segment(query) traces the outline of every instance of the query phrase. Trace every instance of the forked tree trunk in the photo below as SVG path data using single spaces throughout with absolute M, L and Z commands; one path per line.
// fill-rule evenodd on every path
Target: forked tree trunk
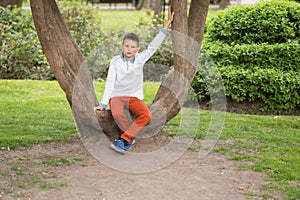
M 31 10 L 38 35 L 45 54 L 59 84 L 65 93 L 68 101 L 75 114 L 74 116 L 78 127 L 81 123 L 89 123 L 90 108 L 98 104 L 93 86 L 93 84 L 83 57 L 75 41 L 72 37 L 60 13 L 55 0 L 30 0 Z M 192 81 L 197 68 L 198 59 L 200 54 L 200 45 L 203 38 L 204 27 L 208 10 L 209 0 L 193 0 L 190 7 L 189 16 L 187 16 L 187 2 L 183 0 L 172 0 L 172 8 L 175 13 L 175 15 L 172 27 L 173 31 L 172 33 L 174 50 L 174 71 L 169 74 L 163 81 L 156 95 L 154 102 L 149 106 L 154 120 L 145 128 L 144 132 L 153 132 L 153 128 L 159 131 L 163 128 L 164 124 L 178 114 L 182 106 L 189 87 Z M 103 131 L 109 136 L 116 138 L 118 135 L 118 129 L 111 115 L 110 111 L 103 111 L 95 113 Z M 82 122 L 82 119 L 87 119 L 87 122 Z M 83 102 L 79 100 L 85 98 Z M 80 116 L 80 120 L 75 117 Z

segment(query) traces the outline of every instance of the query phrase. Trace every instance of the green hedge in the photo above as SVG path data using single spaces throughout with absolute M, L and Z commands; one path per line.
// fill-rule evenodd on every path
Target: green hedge
M 239 44 L 266 43 L 271 44 L 288 42 L 292 40 L 299 40 L 300 34 L 300 4 L 295 2 L 280 0 L 274 0 L 272 1 L 268 1 L 246 6 L 232 6 L 225 10 L 217 13 L 209 23 L 206 29 L 209 42 L 221 41 L 224 43 L 231 45 Z
M 200 67 L 194 79 L 192 86 L 197 95 L 199 101 L 209 101 L 211 97 L 220 94 L 223 84 L 226 90 L 226 96 L 231 99 L 237 102 L 263 102 L 262 110 L 267 110 L 275 113 L 279 113 L 286 110 L 298 109 L 300 104 L 300 21 L 300 3 L 283 0 L 273 0 L 247 6 L 232 6 L 224 11 L 220 11 L 212 18 L 208 21 L 205 33 L 205 39 L 203 43 L 203 52 L 200 61 Z M 219 69 L 217 73 L 213 69 L 213 65 Z M 221 78 L 215 74 L 219 73 Z
M 220 69 L 226 90 L 226 95 L 231 97 L 234 100 L 238 102 L 246 101 L 253 102 L 259 100 L 263 101 L 265 105 L 263 109 L 266 110 L 276 112 L 286 110 L 291 110 L 295 108 L 300 105 L 300 73 L 291 71 L 290 72 L 282 73 L 281 71 L 274 69 L 258 69 L 253 71 L 252 69 L 242 69 L 230 66 L 222 67 Z
M 257 68 L 272 68 L 284 71 L 296 71 L 300 72 L 300 46 L 298 41 L 293 41 L 288 43 L 272 44 L 238 44 L 233 46 L 225 44 L 215 42 L 208 45 L 207 49 L 211 57 L 217 65 L 223 66 L 230 65 L 237 66 L 243 68 L 252 69 Z
M 300 102 L 300 73 L 291 71 L 290 72 L 282 73 L 282 71 L 274 69 L 268 69 L 258 68 L 254 70 L 250 69 L 239 68 L 235 66 L 219 66 L 217 69 L 212 62 L 208 61 L 205 65 L 201 65 L 199 68 L 192 84 L 193 88 L 198 100 L 204 102 L 208 101 L 211 103 L 217 103 L 218 100 L 222 100 L 224 94 L 231 99 L 237 102 L 261 102 L 265 105 L 260 110 L 271 112 L 278 113 L 299 108 Z

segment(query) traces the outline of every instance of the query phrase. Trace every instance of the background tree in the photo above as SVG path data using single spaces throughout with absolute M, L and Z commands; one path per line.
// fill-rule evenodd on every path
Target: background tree
M 21 7 L 22 7 L 23 0 L 0 0 L 0 6 L 4 7 L 5 9 L 7 6 L 11 6 L 11 8 L 15 7 L 15 6 L 20 8 Z
M 162 10 L 162 5 L 164 1 L 165 0 L 139 0 L 137 5 L 137 9 L 139 10 L 144 9 L 150 9 L 154 10 L 155 15 L 156 14 L 159 14 Z
M 220 9 L 224 9 L 228 7 L 230 4 L 230 0 L 220 0 L 219 7 Z
M 88 115 L 92 114 L 88 110 L 98 104 L 90 75 L 81 52 L 66 26 L 55 1 L 56 0 L 30 0 L 30 4 L 34 21 L 39 38 L 45 54 L 53 72 L 60 86 L 66 94 L 66 98 L 73 110 L 77 126 L 80 127 L 80 123 L 86 123 L 76 119 L 76 115 L 84 119 L 89 119 Z M 162 82 L 153 102 L 149 107 L 153 115 L 153 121 L 147 126 L 150 130 L 154 127 L 159 131 L 163 128 L 164 124 L 178 114 L 182 106 L 193 78 L 197 69 L 197 65 L 200 52 L 200 45 L 203 39 L 204 27 L 209 6 L 209 0 L 192 0 L 189 12 L 188 11 L 187 1 L 179 0 L 172 0 L 172 9 L 175 13 L 175 15 L 172 27 L 173 31 L 174 61 L 174 69 Z M 111 115 L 110 111 L 102 111 L 96 113 L 102 129 L 108 136 L 117 137 L 118 129 Z M 74 101 L 87 103 L 87 105 L 74 103 Z M 85 101 L 80 101 L 81 98 L 86 98 Z M 79 94 L 75 91 L 85 92 Z M 75 88 L 79 85 L 82 88 Z M 189 59 L 185 59 L 187 54 Z

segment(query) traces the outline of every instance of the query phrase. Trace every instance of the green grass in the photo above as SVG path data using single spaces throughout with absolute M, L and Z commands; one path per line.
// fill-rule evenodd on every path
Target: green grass
M 68 186 L 68 183 L 53 183 L 43 182 L 42 184 L 41 182 L 40 188 L 43 189 L 56 189 L 60 187 L 64 187 Z
M 35 143 L 42 142 L 65 140 L 76 133 L 76 128 L 70 107 L 66 100 L 64 93 L 56 81 L 42 81 L 20 80 L 0 80 L 0 96 L 1 100 L 0 109 L 0 148 L 5 149 L 14 149 L 17 147 L 24 147 Z M 145 85 L 145 89 L 148 91 L 145 95 L 146 98 L 145 103 L 149 105 L 152 101 L 159 85 L 158 83 L 149 83 Z M 96 86 L 98 99 L 101 98 L 104 87 L 104 83 L 97 83 Z
M 17 80 L 12 81 L 8 80 L 0 80 L 0 96 L 1 100 L 0 109 L 0 147 L 13 149 L 19 146 L 25 146 L 40 142 L 51 141 L 56 141 L 64 139 L 68 139 L 70 135 L 76 133 L 76 129 L 70 108 L 66 100 L 63 92 L 55 81 L 51 82 L 41 81 Z
M 119 30 L 134 31 L 137 26 L 137 25 L 142 18 L 145 22 L 150 22 L 153 12 L 149 11 L 141 10 L 93 10 L 94 18 L 95 22 L 99 25 L 99 27 L 105 31 L 115 31 Z
M 263 187 L 266 191 L 275 189 L 285 193 L 288 199 L 300 199 L 300 190 L 295 185 L 300 184 L 300 116 L 267 116 L 247 115 L 227 113 L 224 128 L 222 133 L 220 139 L 230 141 L 230 145 L 223 146 L 215 150 L 226 155 L 229 159 L 239 161 L 246 161 L 248 165 L 241 165 L 238 169 L 250 169 L 267 174 L 272 183 Z M 35 143 L 42 142 L 64 140 L 68 139 L 71 135 L 76 134 L 76 128 L 71 111 L 64 94 L 56 81 L 5 80 L 0 80 L 0 96 L 1 100 L 0 111 L 0 146 L 6 148 L 10 145 L 10 148 L 29 146 Z M 202 110 L 200 113 L 199 126 L 197 138 L 204 139 L 212 116 L 212 112 Z M 145 83 L 145 104 L 151 104 L 158 88 L 159 83 Z M 171 135 L 176 135 L 181 118 L 179 115 L 168 123 L 164 129 Z M 50 165 L 52 164 L 67 165 L 75 161 L 65 160 L 50 160 L 44 160 L 44 162 Z M 96 83 L 95 86 L 98 99 L 103 95 L 104 83 Z M 18 173 L 23 173 L 22 169 L 14 167 L 13 169 Z M 190 150 L 198 150 L 200 147 L 191 147 Z M 264 196 L 270 196 L 268 193 Z
M 264 199 L 277 199 L 267 192 L 275 189 L 286 195 L 286 199 L 300 199 L 300 122 L 300 116 L 264 116 L 230 113 L 226 113 L 226 117 L 224 127 L 219 140 L 227 141 L 228 145 L 223 145 L 214 151 L 224 154 L 229 160 L 241 161 L 248 164 L 242 164 L 237 168 L 240 170 L 252 170 L 266 174 L 270 183 L 262 188 L 265 193 L 255 195 L 260 196 Z M 212 112 L 202 110 L 200 113 L 199 125 L 200 124 L 196 137 L 200 139 L 205 139 L 211 120 Z M 178 135 L 179 126 L 182 121 L 179 115 L 166 124 L 165 129 L 170 136 Z M 189 149 L 193 151 L 198 151 L 202 146 L 191 146 Z
M 93 12 L 93 19 L 94 21 L 102 30 L 107 31 L 115 31 L 119 30 L 134 31 L 137 29 L 137 25 L 142 21 L 143 22 L 150 23 L 152 19 L 154 12 L 149 10 L 106 10 L 94 9 Z M 210 19 L 217 11 L 218 13 L 218 9 L 212 9 L 214 8 L 210 9 L 209 10 L 207 18 L 208 19 Z
M 289 199 L 300 199 L 300 188 L 292 187 L 287 183 L 292 182 L 300 183 L 300 129 L 299 116 L 267 116 L 245 115 L 241 115 L 229 113 L 226 117 L 226 121 L 223 135 L 221 137 L 222 140 L 236 140 L 234 145 L 230 146 L 226 154 L 230 159 L 248 161 L 253 162 L 247 168 L 266 173 L 272 180 L 276 181 L 279 190 L 285 193 Z

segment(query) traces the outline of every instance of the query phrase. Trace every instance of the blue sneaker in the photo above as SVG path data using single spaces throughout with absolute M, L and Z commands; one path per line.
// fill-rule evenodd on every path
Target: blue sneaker
M 130 149 L 135 142 L 135 138 L 134 138 L 130 141 L 132 142 L 128 142 L 124 140 L 124 150 L 126 151 Z
M 125 154 L 124 143 L 126 142 L 122 139 L 117 139 L 119 140 L 116 140 L 112 142 L 110 147 L 114 150 L 118 152 L 118 153 Z

